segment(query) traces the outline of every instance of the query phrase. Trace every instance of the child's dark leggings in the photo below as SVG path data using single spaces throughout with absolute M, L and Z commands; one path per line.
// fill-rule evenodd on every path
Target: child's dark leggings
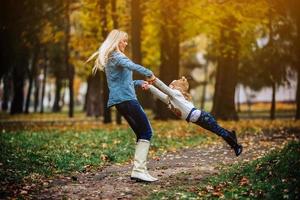
M 218 125 L 218 124 L 214 117 L 209 113 L 202 110 L 200 116 L 196 122 L 193 122 L 201 127 L 208 130 L 222 137 L 225 137 L 229 135 L 229 131 L 225 129 Z
M 121 115 L 125 118 L 136 135 L 137 139 L 137 140 L 142 139 L 150 141 L 152 136 L 152 129 L 149 121 L 143 109 L 137 100 L 128 100 L 130 101 L 125 101 L 121 103 L 116 105 L 117 110 L 119 111 Z

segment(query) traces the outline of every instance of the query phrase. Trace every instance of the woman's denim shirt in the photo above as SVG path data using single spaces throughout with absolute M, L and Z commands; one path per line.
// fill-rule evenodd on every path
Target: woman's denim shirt
M 149 70 L 140 65 L 134 63 L 122 53 L 115 51 L 111 53 L 111 54 L 105 67 L 105 71 L 109 90 L 109 98 L 107 104 L 108 107 L 118 104 L 122 102 L 130 100 L 137 99 L 134 87 L 142 84 L 144 82 L 141 80 L 137 80 L 133 81 L 132 76 L 134 71 L 135 71 L 147 77 L 151 77 L 153 73 Z

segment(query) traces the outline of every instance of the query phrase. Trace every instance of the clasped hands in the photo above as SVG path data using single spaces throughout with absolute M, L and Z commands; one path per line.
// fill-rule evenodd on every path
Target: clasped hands
M 147 77 L 146 79 L 147 80 L 143 82 L 141 86 L 143 90 L 148 90 L 149 89 L 149 85 L 153 84 L 156 79 L 156 78 L 153 74 L 151 77 Z

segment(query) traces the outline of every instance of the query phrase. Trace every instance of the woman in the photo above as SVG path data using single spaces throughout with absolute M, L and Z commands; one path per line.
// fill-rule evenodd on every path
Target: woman
M 134 158 L 134 166 L 131 174 L 131 178 L 138 181 L 153 182 L 158 180 L 148 173 L 146 165 L 148 152 L 149 152 L 150 142 L 152 135 L 152 129 L 149 121 L 143 109 L 137 100 L 134 87 L 137 86 L 142 87 L 143 90 L 148 89 L 148 81 L 138 80 L 133 81 L 132 77 L 133 71 L 135 71 L 145 76 L 147 80 L 151 82 L 155 77 L 152 71 L 132 62 L 124 53 L 125 49 L 127 45 L 128 37 L 127 33 L 119 30 L 112 30 L 100 47 L 98 52 L 94 53 L 88 60 L 88 61 L 98 55 L 92 72 L 94 72 L 99 69 L 105 71 L 109 90 L 109 98 L 107 103 L 108 107 L 116 106 L 116 108 L 126 120 L 136 135 L 137 141 Z

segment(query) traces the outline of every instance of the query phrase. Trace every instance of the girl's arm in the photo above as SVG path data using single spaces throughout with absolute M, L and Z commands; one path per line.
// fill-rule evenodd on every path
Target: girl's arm
M 117 53 L 116 58 L 117 63 L 116 64 L 129 69 L 133 71 L 135 71 L 147 77 L 151 77 L 153 74 L 154 73 L 150 70 L 140 65 L 136 64 L 133 62 L 127 57 L 126 56 L 119 53 Z
M 171 97 L 174 97 L 175 95 L 175 94 L 171 88 L 170 88 L 160 80 L 159 80 L 157 77 L 153 83 L 157 88 L 158 88 L 164 93 Z
M 168 95 L 165 94 L 161 91 L 152 85 L 149 85 L 149 89 L 152 94 L 160 100 L 166 104 L 167 104 L 169 103 L 169 99 Z

